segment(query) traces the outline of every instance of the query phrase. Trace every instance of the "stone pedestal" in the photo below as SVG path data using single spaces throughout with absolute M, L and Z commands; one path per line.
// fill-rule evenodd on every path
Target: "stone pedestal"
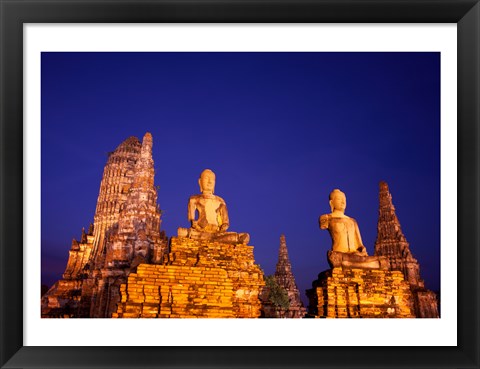
M 117 311 L 112 317 L 118 318 L 255 318 L 260 316 L 261 305 L 258 295 L 264 285 L 263 274 L 259 266 L 254 263 L 253 247 L 241 244 L 236 245 L 177 237 L 172 237 L 169 254 L 165 255 L 163 265 L 140 264 L 136 272 L 129 275 L 127 283 L 120 286 L 121 298 Z
M 318 279 L 312 283 L 312 289 L 307 290 L 307 295 L 309 299 L 309 316 L 319 318 L 414 318 L 413 297 L 408 283 L 401 272 L 376 269 L 333 268 L 319 274 Z

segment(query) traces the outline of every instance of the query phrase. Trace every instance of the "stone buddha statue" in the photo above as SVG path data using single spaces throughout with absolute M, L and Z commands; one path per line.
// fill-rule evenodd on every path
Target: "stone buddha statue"
M 338 189 L 334 189 L 329 196 L 329 202 L 331 210 L 331 214 L 325 214 L 320 216 L 319 221 L 320 229 L 328 229 L 330 235 L 332 240 L 332 247 L 327 256 L 329 263 L 331 267 L 341 267 L 375 268 L 388 269 L 388 262 L 386 258 L 374 256 L 368 256 L 366 249 L 362 241 L 358 225 L 355 219 L 345 215 L 346 203 L 346 197 L 344 193 Z
M 229 225 L 229 220 L 227 208 L 225 201 L 221 197 L 214 195 L 215 183 L 215 173 L 209 169 L 205 169 L 201 174 L 198 181 L 201 194 L 191 196 L 188 205 L 188 219 L 191 224 L 191 228 L 178 228 L 178 237 L 185 237 L 195 239 L 209 240 L 227 243 L 237 243 L 248 244 L 249 240 L 249 234 L 243 233 L 227 232 Z
M 353 253 L 364 256 L 368 256 L 366 249 L 363 245 L 359 229 L 356 220 L 345 215 L 346 203 L 346 197 L 344 193 L 337 188 L 330 193 L 329 200 L 331 211 L 331 213 L 320 216 L 319 222 L 321 229 L 328 229 L 329 232 L 332 239 L 332 250 L 334 251 L 346 253 Z

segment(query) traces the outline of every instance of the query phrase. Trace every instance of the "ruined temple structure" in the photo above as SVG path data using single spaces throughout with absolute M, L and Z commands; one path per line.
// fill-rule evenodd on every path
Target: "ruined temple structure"
M 250 234 L 227 231 L 230 225 L 226 203 L 221 197 L 214 195 L 215 175 L 211 170 L 205 169 L 198 180 L 201 194 L 190 196 L 188 207 L 188 219 L 191 224 L 191 228 L 179 228 L 177 237 L 171 237 L 169 253 L 164 255 L 162 265 L 152 265 L 142 264 L 138 266 L 136 273 L 132 273 L 121 287 L 121 302 L 112 317 L 119 318 L 256 318 L 260 316 L 261 303 L 258 295 L 264 286 L 263 273 L 255 263 L 253 251 L 254 247 L 247 245 Z
M 157 191 L 154 185 L 154 163 L 152 157 L 152 149 L 153 141 L 150 133 L 146 133 L 141 143 L 136 137 L 130 137 L 118 146 L 115 151 L 110 153 L 103 174 L 93 224 L 86 233 L 83 229 L 80 242 L 73 239 L 66 268 L 61 280 L 57 281 L 42 298 L 42 317 L 110 317 L 115 310 L 120 299 L 120 285 L 126 281 L 128 276 L 141 263 L 159 263 L 168 249 L 168 241 L 164 233 L 160 232 L 161 212 L 157 202 Z
M 417 260 L 413 256 L 410 250 L 410 247 L 403 233 L 392 202 L 392 197 L 387 183 L 382 181 L 379 185 L 379 216 L 377 230 L 377 238 L 375 244 L 375 255 L 386 257 L 388 261 L 390 270 L 400 271 L 410 286 L 414 301 L 415 315 L 420 318 L 439 318 L 436 294 L 426 289 L 423 281 L 420 276 L 420 266 Z
M 285 235 L 280 235 L 280 243 L 278 261 L 276 265 L 276 269 L 274 276 L 276 283 L 287 292 L 289 301 L 289 308 L 286 310 L 276 311 L 267 301 L 263 301 L 264 316 L 268 318 L 270 317 L 291 318 L 302 318 L 305 316 L 306 310 L 300 298 L 300 293 L 295 281 L 288 253 Z M 266 297 L 269 291 L 265 291 L 264 294 Z
M 229 225 L 228 213 L 225 201 L 212 193 L 216 178 L 211 170 L 204 171 L 199 182 L 203 194 L 192 196 L 189 203 L 189 219 L 193 225 L 190 229 L 179 228 L 179 235 L 168 240 L 164 233 L 160 232 L 161 212 L 157 202 L 157 192 L 154 183 L 154 165 L 152 157 L 152 136 L 147 132 L 141 144 L 136 137 L 127 138 L 109 157 L 103 175 L 93 224 L 86 233 L 83 229 L 80 241 L 73 240 L 69 255 L 69 259 L 63 276 L 42 298 L 42 317 L 49 318 L 63 317 L 124 318 L 255 318 L 260 316 L 261 305 L 258 295 L 264 285 L 263 273 L 254 260 L 253 246 L 247 245 L 250 236 L 246 233 L 226 232 Z
M 327 256 L 331 269 L 322 272 L 312 284 L 312 289 L 306 290 L 309 301 L 308 317 L 333 318 L 439 318 L 435 293 L 426 289 L 420 275 L 418 261 L 413 257 L 396 215 L 391 196 L 386 182 L 380 182 L 380 202 L 377 239 L 374 256 L 368 256 L 355 219 L 345 216 L 346 199 L 345 194 L 337 189 L 330 193 L 330 205 L 332 212 L 321 216 L 319 220 L 321 229 L 328 229 L 332 240 L 332 249 L 328 251 Z
M 319 274 L 317 279 L 313 281 L 312 288 L 306 291 L 309 299 L 308 316 L 315 318 L 415 318 L 412 293 L 409 284 L 400 271 L 390 270 L 387 258 L 383 256 L 368 256 L 366 248 L 363 244 L 358 225 L 355 219 L 345 215 L 346 203 L 346 195 L 341 191 L 335 188 L 329 195 L 331 213 L 323 215 L 319 218 L 320 229 L 328 230 L 332 240 L 332 248 L 328 251 L 327 256 L 331 268 Z

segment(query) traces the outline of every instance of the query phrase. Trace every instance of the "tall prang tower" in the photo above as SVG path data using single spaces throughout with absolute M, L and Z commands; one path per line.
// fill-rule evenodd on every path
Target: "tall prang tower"
M 120 210 L 117 225 L 110 230 L 106 243 L 105 253 L 105 261 L 101 260 L 101 265 L 107 268 L 118 268 L 133 262 L 137 264 L 141 262 L 161 262 L 161 249 L 153 247 L 161 242 L 160 225 L 161 212 L 157 202 L 157 193 L 154 183 L 154 168 L 152 156 L 152 135 L 148 132 L 144 137 L 139 157 L 134 166 L 135 175 L 128 191 L 128 195 Z
M 134 167 L 141 150 L 141 144 L 137 137 L 129 137 L 117 147 L 114 151 L 110 153 L 103 172 L 94 218 L 94 222 L 90 226 L 87 234 L 83 229 L 80 241 L 74 239 L 69 253 L 69 258 L 66 269 L 62 277 L 66 280 L 75 280 L 80 279 L 98 262 L 99 256 L 103 253 L 105 245 L 105 235 L 118 221 L 120 213 L 120 209 L 126 201 L 129 189 L 134 178 Z
M 278 285 L 285 289 L 288 295 L 289 301 L 289 307 L 287 311 L 281 311 L 281 317 L 288 318 L 302 318 L 305 316 L 306 310 L 300 298 L 300 293 L 295 281 L 294 274 L 293 276 L 292 268 L 288 253 L 285 235 L 280 235 L 280 243 L 278 259 L 276 266 L 276 270 L 274 274 L 274 278 Z M 276 316 L 266 305 L 264 309 L 266 316 Z
M 153 141 L 150 133 L 146 133 L 142 143 L 135 137 L 130 137 L 120 144 L 109 156 L 103 172 L 93 224 L 89 228 L 88 232 L 82 231 L 81 241 L 73 240 L 66 269 L 61 280 L 57 281 L 42 299 L 42 317 L 110 317 L 120 299 L 119 287 L 139 263 L 159 263 L 168 247 L 168 241 L 164 233 L 160 232 L 161 212 L 157 202 L 157 191 L 154 185 L 154 163 L 152 157 L 152 149 Z
M 403 233 L 392 200 L 387 182 L 382 181 L 379 185 L 379 215 L 377 227 L 377 238 L 375 244 L 375 248 L 374 255 L 387 257 L 390 265 L 390 270 L 397 270 L 402 272 L 406 280 L 410 285 L 414 299 L 416 317 L 424 318 L 438 318 L 439 316 L 436 296 L 435 293 L 426 289 L 423 281 L 420 276 L 420 266 L 417 260 L 413 256 L 410 250 L 410 246 Z
M 107 233 L 111 232 L 113 227 L 117 225 L 120 216 L 120 212 L 126 201 L 131 187 L 135 177 L 135 165 L 140 155 L 142 145 L 138 138 L 133 136 L 128 138 L 117 147 L 113 152 L 109 153 L 107 164 L 105 166 L 99 192 L 94 218 L 94 242 L 91 257 L 92 267 L 100 262 L 105 251 Z

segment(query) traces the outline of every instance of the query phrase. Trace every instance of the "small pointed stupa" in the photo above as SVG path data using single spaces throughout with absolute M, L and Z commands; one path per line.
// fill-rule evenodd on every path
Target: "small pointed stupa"
M 289 308 L 285 313 L 285 317 L 290 318 L 301 318 L 305 315 L 306 311 L 300 298 L 300 294 L 296 284 L 288 254 L 285 235 L 280 235 L 280 244 L 278 261 L 276 265 L 275 278 L 276 282 L 287 291 L 290 304 Z

